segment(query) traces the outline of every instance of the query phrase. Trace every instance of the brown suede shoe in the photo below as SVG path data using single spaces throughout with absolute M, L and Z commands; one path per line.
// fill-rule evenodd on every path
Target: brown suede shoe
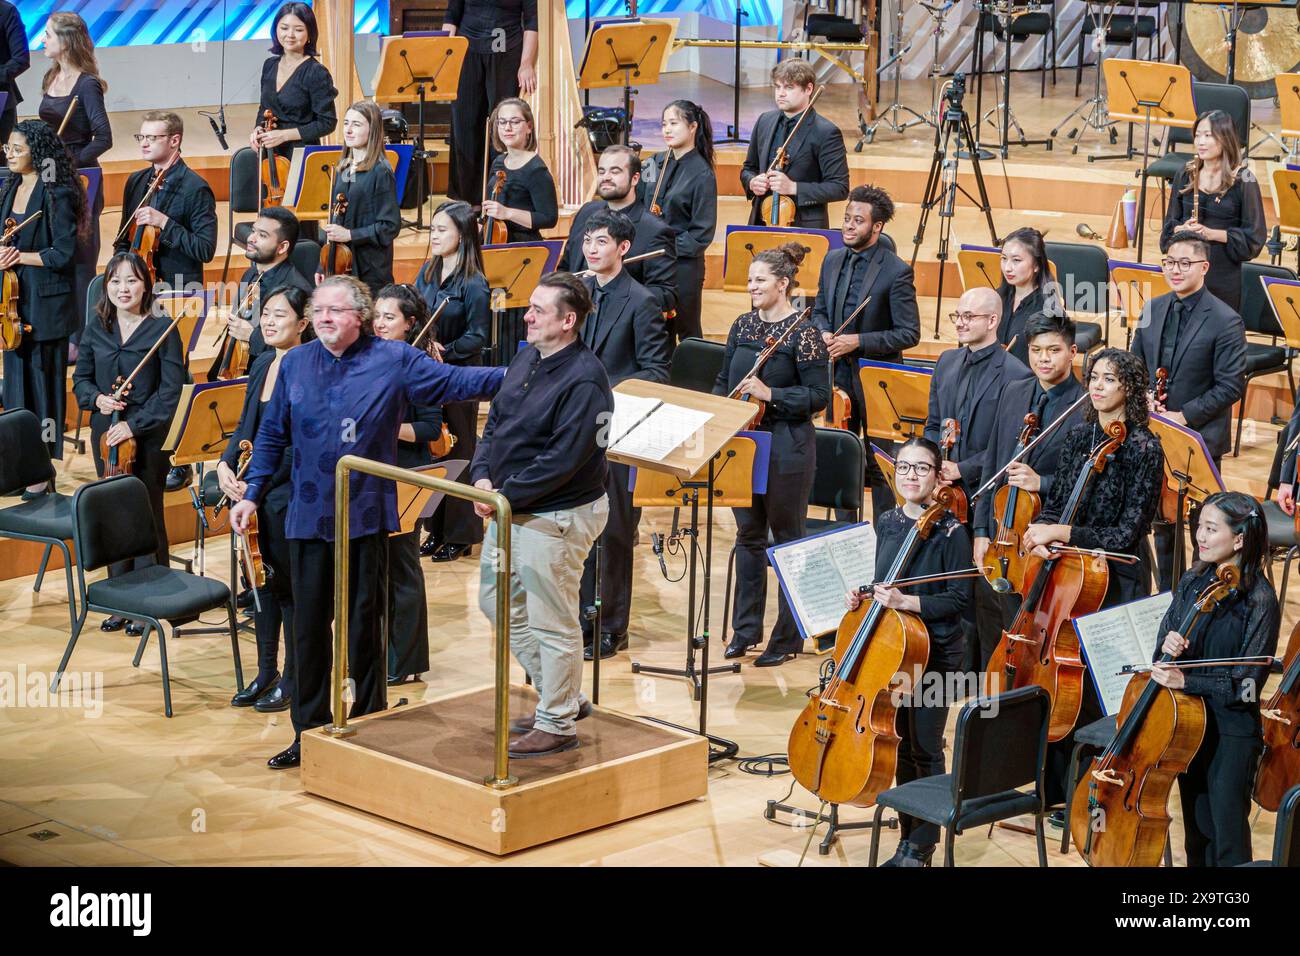
M 536 716 L 535 712 L 510 723 L 509 727 L 512 733 L 523 734 L 534 729 Z M 592 709 L 589 701 L 584 700 L 580 702 L 579 709 L 576 719 L 583 720 L 590 716 Z
M 508 753 L 511 758 L 526 758 L 543 756 L 562 752 L 578 747 L 578 740 L 576 736 L 565 736 L 552 734 L 535 728 L 522 736 L 515 737 L 510 740 Z

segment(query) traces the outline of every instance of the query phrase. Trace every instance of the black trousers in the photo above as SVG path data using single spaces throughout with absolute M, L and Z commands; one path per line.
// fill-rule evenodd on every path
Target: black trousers
M 474 513 L 472 502 L 447 496 L 426 523 L 428 532 L 438 541 L 460 545 L 479 545 L 484 535 L 484 521 Z M 477 446 L 477 423 L 479 402 L 457 402 L 443 406 L 443 415 L 449 430 L 457 439 L 448 458 L 472 461 Z
M 421 674 L 429 669 L 428 613 L 424 574 L 420 562 L 418 532 L 388 537 L 388 596 L 387 600 L 388 632 L 387 675 L 403 677 Z
M 317 539 L 289 539 L 290 573 L 295 602 L 293 637 L 296 673 L 291 715 L 296 740 L 303 731 L 328 724 L 332 720 L 331 699 L 332 686 L 334 603 L 334 542 Z M 386 546 L 383 532 L 355 538 L 350 541 L 349 594 L 348 675 L 353 683 L 353 702 L 349 716 L 358 717 L 381 710 L 386 706 L 385 679 L 381 662 L 382 565 Z
M 23 408 L 31 411 L 41 423 L 42 432 L 50 439 L 46 444 L 51 458 L 62 460 L 66 409 L 68 353 L 68 338 L 37 341 L 27 334 L 18 349 L 3 352 L 2 367 L 3 371 L 2 402 L 5 409 Z
M 292 636 L 294 611 L 290 572 L 289 545 L 285 530 L 286 511 L 263 504 L 258 510 L 258 542 L 267 574 L 267 586 L 258 590 L 262 609 L 253 613 L 258 660 L 259 676 L 267 680 L 278 671 L 279 649 L 282 633 L 285 650 L 281 684 L 282 692 L 291 699 L 293 694 L 294 657 Z
M 677 297 L 676 316 L 672 323 L 672 333 L 674 337 L 674 346 L 687 337 L 702 337 L 702 291 L 705 275 L 705 261 L 702 255 L 696 258 L 679 258 L 677 264 Z
M 1249 822 L 1252 790 L 1263 746 L 1263 738 L 1224 735 L 1220 733 L 1212 711 L 1208 706 L 1205 736 L 1187 771 L 1179 776 L 1179 789 L 1183 818 L 1188 867 L 1231 867 L 1253 860 Z
M 916 780 L 945 773 L 945 743 L 944 734 L 950 703 L 945 688 L 943 704 L 926 703 L 916 706 L 907 705 L 898 708 L 895 727 L 900 739 L 897 755 L 896 783 L 900 785 Z M 900 838 L 920 847 L 932 847 L 937 844 L 940 832 L 938 825 L 899 813 Z M 932 649 L 932 658 L 923 674 L 934 679 L 958 671 L 963 655 L 961 643 L 949 649 Z M 935 693 L 933 688 L 925 687 L 926 700 Z
M 157 433 L 137 438 L 134 473 L 144 484 L 147 490 L 154 521 L 157 546 L 154 555 L 108 565 L 109 577 L 156 564 L 166 567 L 169 563 L 169 542 L 166 528 L 163 503 L 166 477 L 170 468 L 169 455 L 160 450 L 165 434 Z M 106 465 L 100 455 L 100 438 L 108 428 L 108 418 L 98 414 L 92 417 L 91 442 L 92 454 L 97 475 L 103 477 Z
M 606 486 L 609 503 L 608 519 L 601 540 L 601 631 L 621 636 L 628 629 L 633 573 L 633 537 L 640 519 L 641 509 L 632 507 L 632 493 L 628 488 L 631 470 L 629 466 L 611 461 Z M 595 546 L 585 560 L 580 593 L 581 606 L 585 608 L 594 603 Z M 591 632 L 588 623 L 584 620 L 584 631 Z
M 522 44 L 499 53 L 467 53 L 462 66 L 457 98 L 452 104 L 451 137 L 451 162 L 449 170 L 449 196 L 475 205 L 481 203 L 484 197 L 484 155 L 486 124 L 492 110 L 501 100 L 519 95 L 517 74 L 521 63 Z

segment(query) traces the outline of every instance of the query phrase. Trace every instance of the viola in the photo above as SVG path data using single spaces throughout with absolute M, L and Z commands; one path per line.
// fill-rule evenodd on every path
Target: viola
M 1300 781 L 1300 623 L 1291 634 L 1283 664 L 1283 674 L 1279 686 L 1261 709 L 1265 750 L 1260 762 L 1253 795 L 1256 802 L 1266 810 L 1276 812 L 1286 791 Z
M 130 438 L 112 447 L 107 443 L 107 430 L 100 438 L 100 457 L 104 465 L 104 477 L 108 477 L 134 473 L 134 461 L 137 449 L 136 439 Z M 124 401 L 133 389 L 133 384 L 122 376 L 117 376 L 114 388 L 109 397 L 116 401 Z M 120 423 L 122 412 L 115 410 L 110 417 L 110 428 Z
M 251 358 L 250 344 L 231 335 L 229 319 L 220 336 L 218 356 L 209 375 L 209 381 L 216 379 L 231 380 L 246 376 Z M 264 273 L 262 273 L 251 283 L 239 305 L 233 311 L 234 316 L 248 322 L 252 321 L 254 311 L 253 307 Z
M 285 184 L 290 170 L 290 160 L 276 153 L 269 147 L 264 146 L 259 148 L 261 159 L 259 170 L 259 182 L 262 192 L 262 206 L 282 206 L 285 192 Z M 263 122 L 259 128 L 266 133 L 277 129 L 277 120 L 272 110 L 268 109 L 263 112 Z
M 819 417 L 820 426 L 848 430 L 852 412 L 851 398 L 848 392 L 835 384 L 835 359 L 828 356 L 828 374 L 831 385 L 830 403 Z M 842 322 L 841 326 L 832 333 L 833 337 L 841 334 L 871 301 L 871 296 L 867 295 L 857 308 Z
M 266 583 L 266 570 L 260 548 L 256 510 L 249 516 L 246 530 L 242 537 L 242 545 L 246 566 L 246 570 L 251 584 L 256 587 L 264 587 Z M 240 452 L 237 462 L 236 480 L 242 480 L 251 462 L 254 447 L 251 441 L 246 439 L 239 441 Z M 228 498 L 222 498 L 229 504 Z
M 507 226 L 504 221 L 485 216 L 483 224 L 482 245 L 503 244 L 509 242 Z M 498 170 L 495 174 L 495 180 L 488 198 L 492 201 L 501 203 L 507 174 L 504 170 Z
M 939 446 L 942 452 L 942 460 L 946 462 L 950 461 L 952 450 L 960 436 L 961 430 L 960 423 L 951 418 L 945 418 L 942 423 Z M 953 500 L 953 512 L 961 523 L 966 523 L 968 515 L 968 503 L 965 493 L 952 485 L 954 491 Z
M 660 191 L 664 184 L 669 166 L 673 160 L 673 155 L 671 150 L 666 150 L 663 166 L 659 173 L 656 183 L 655 189 L 648 208 L 651 213 L 658 217 L 662 217 L 663 211 L 658 201 L 660 195 Z
M 352 270 L 352 251 L 346 243 L 329 240 L 322 249 L 319 262 L 319 270 L 323 275 L 350 274 Z M 348 208 L 348 198 L 342 191 L 336 193 L 335 200 L 331 207 L 330 224 L 341 224 Z
M 1039 560 L 1022 546 L 1022 535 L 1041 510 L 1041 500 L 1038 494 L 1005 483 L 995 494 L 994 507 L 997 523 L 997 535 L 990 543 L 986 561 L 990 566 L 988 580 L 994 590 L 1004 594 L 1010 591 L 1020 592 L 1023 588 L 1027 570 L 1033 568 Z M 1039 427 L 1038 415 L 1031 413 L 1025 415 L 1013 457 L 1021 454 L 1032 440 Z
M 449 429 L 444 419 L 441 428 L 440 436 L 428 442 L 429 449 L 434 458 L 442 458 L 448 455 L 457 442 L 457 438 Z M 434 326 L 439 316 L 449 300 L 445 297 L 439 304 L 426 324 L 410 343 L 414 347 L 420 347 L 421 342 Z M 435 348 L 427 352 L 434 360 L 440 363 L 444 362 L 440 352 Z
M 752 367 L 742 380 L 756 376 L 767 362 L 797 327 L 811 315 L 811 307 L 804 310 L 779 336 L 768 335 L 763 346 Z M 750 423 L 759 423 L 765 415 L 766 407 L 765 402 L 754 397 L 747 392 L 740 394 L 740 382 L 726 397 L 748 402 L 755 405 L 757 410 Z
M 1203 740 L 1206 718 L 1203 699 L 1161 686 L 1146 673 L 1137 673 L 1126 688 L 1115 737 L 1074 789 L 1070 819 L 1072 836 L 1083 859 L 1093 866 L 1159 866 L 1168 836 L 1168 798 L 1176 776 L 1186 770 Z M 1198 623 L 1222 601 L 1236 594 L 1240 581 L 1240 571 L 1234 564 L 1226 563 L 1217 568 L 1215 581 L 1203 590 L 1180 624 L 1177 632 L 1190 641 Z M 1170 654 L 1163 654 L 1160 662 L 1174 660 Z
M 1004 631 L 985 671 L 985 692 L 991 696 L 1028 685 L 1039 685 L 1048 691 L 1051 703 L 1048 739 L 1055 742 L 1070 732 L 1077 720 L 1084 690 L 1085 667 L 1072 619 L 1098 611 L 1109 585 L 1109 567 L 1105 558 L 1063 548 L 1047 560 L 1042 560 L 1027 581 L 1024 599 L 1009 630 Z M 1071 525 L 1080 509 L 1093 476 L 1100 474 L 1122 445 L 1127 433 L 1123 422 L 1116 420 L 1106 426 L 1104 438 L 1092 451 L 1077 476 L 1060 521 Z
M 761 220 L 766 224 L 774 226 L 789 226 L 793 224 L 796 213 L 795 196 L 785 196 L 770 192 L 760 203 Z M 784 171 L 789 167 L 789 145 L 825 87 L 816 90 L 783 143 L 777 149 L 772 163 L 767 172 Z
M 140 256 L 147 265 L 152 282 L 157 280 L 156 258 L 160 242 L 161 228 L 153 225 L 141 225 L 134 220 L 134 213 L 125 228 L 129 243 L 129 250 Z M 165 185 L 165 178 L 179 154 L 154 176 L 135 211 L 150 205 L 153 198 Z

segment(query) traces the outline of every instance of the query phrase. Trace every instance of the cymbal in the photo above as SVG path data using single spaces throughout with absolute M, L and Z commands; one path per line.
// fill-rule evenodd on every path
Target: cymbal
M 1297 10 L 1291 6 L 1244 8 L 1238 28 L 1235 64 L 1235 82 L 1246 90 L 1252 99 L 1262 99 L 1276 95 L 1275 77 L 1279 72 L 1295 72 L 1300 65 L 1300 33 L 1297 29 Z M 1228 51 L 1225 42 L 1227 8 L 1207 3 L 1170 4 L 1170 28 L 1183 31 L 1182 52 L 1183 62 L 1197 80 L 1226 83 Z

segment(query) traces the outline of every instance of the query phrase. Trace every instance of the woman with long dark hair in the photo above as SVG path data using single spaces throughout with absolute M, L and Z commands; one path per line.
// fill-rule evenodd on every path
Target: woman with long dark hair
M 1042 234 L 1031 226 L 1015 230 L 1004 239 L 1001 249 L 1002 284 L 997 291 L 1003 302 L 1002 317 L 997 329 L 998 342 L 1028 367 L 1028 342 L 1025 330 L 1030 322 L 1044 314 L 1066 317 L 1056 285 L 1053 280 Z
M 69 337 L 81 327 L 75 303 L 75 263 L 78 234 L 86 229 L 85 195 L 66 148 L 48 125 L 38 119 L 18 122 L 3 149 L 9 174 L 0 190 L 0 224 L 11 219 L 18 224 L 39 213 L 38 217 L 14 235 L 11 245 L 0 247 L 0 272 L 13 271 L 19 282 L 18 314 L 21 322 L 31 330 L 25 332 L 18 348 L 3 352 L 3 407 L 29 409 L 43 422 L 49 453 L 56 459 L 62 458 Z
M 322 138 L 333 132 L 338 123 L 335 102 L 337 92 L 331 74 L 319 61 L 317 45 L 319 30 L 312 8 L 304 2 L 287 2 L 277 10 L 272 23 L 271 56 L 263 63 L 260 98 L 255 127 L 248 138 L 252 149 L 269 148 L 279 156 L 290 157 L 295 146 L 318 145 Z M 271 111 L 276 121 L 276 129 L 268 131 L 264 127 L 264 117 L 267 110 Z
M 430 226 L 430 256 L 418 273 L 415 285 L 431 312 L 443 307 L 430 338 L 444 361 L 453 365 L 482 365 L 484 351 L 490 344 L 491 326 L 490 291 L 485 278 L 474 213 L 467 202 L 445 202 L 436 209 Z M 427 522 L 428 537 L 419 552 L 439 562 L 451 561 L 470 554 L 483 538 L 483 522 L 474 512 L 472 502 L 448 498 Z M 450 457 L 471 461 L 477 445 L 478 402 L 456 402 L 441 408 L 447 427 L 456 440 Z
M 1257 257 L 1266 239 L 1265 215 L 1259 183 L 1243 158 L 1233 119 L 1221 109 L 1203 112 L 1196 120 L 1193 143 L 1196 153 L 1171 184 L 1170 196 L 1160 239 L 1160 250 L 1166 252 L 1175 233 L 1193 232 L 1208 244 L 1210 266 L 1205 282 L 1207 289 L 1235 311 L 1240 312 L 1242 290 L 1241 265 Z
M 718 187 L 715 173 L 712 128 L 708 114 L 698 105 L 688 100 L 675 100 L 663 109 L 661 129 L 667 149 L 645 164 L 638 192 L 649 209 L 652 201 L 661 209 L 663 220 L 677 231 L 677 305 L 672 327 L 675 342 L 702 335 L 701 316 L 706 252 L 716 232 Z
M 161 450 L 186 377 L 180 335 L 170 328 L 170 320 L 154 314 L 153 284 L 145 261 L 134 252 L 117 253 L 106 266 L 103 295 L 96 307 L 96 319 L 84 327 L 73 382 L 79 407 L 91 410 L 91 446 L 97 474 L 103 477 L 106 464 L 100 453 L 101 436 L 111 448 L 133 438 L 136 444 L 132 472 L 147 488 L 154 519 L 157 547 L 154 555 L 109 566 L 110 576 L 153 564 L 168 565 L 168 541 L 163 508 L 164 485 L 169 467 L 168 455 Z M 130 390 L 117 401 L 111 396 L 120 380 L 128 377 L 165 333 L 167 338 L 137 373 Z M 100 625 L 103 630 L 120 630 L 126 621 L 111 616 Z M 132 624 L 128 633 L 143 634 L 143 625 Z
M 1208 659 L 1274 656 L 1279 639 L 1280 613 L 1277 596 L 1264 571 L 1269 549 L 1267 529 L 1261 506 L 1250 496 L 1236 491 L 1210 494 L 1202 506 L 1196 532 L 1199 558 L 1179 581 L 1159 630 L 1163 638 L 1152 659 L 1168 654 L 1178 663 Z M 1257 765 L 1263 749 L 1260 700 L 1270 666 L 1258 663 L 1211 666 L 1190 670 L 1156 664 L 1151 679 L 1163 686 L 1204 699 L 1207 724 L 1199 750 L 1179 780 L 1188 867 L 1235 866 L 1252 860 L 1249 814 Z M 1242 576 L 1237 592 L 1202 616 L 1190 636 L 1176 631 L 1201 592 L 1213 582 L 1218 566 L 1234 563 Z

